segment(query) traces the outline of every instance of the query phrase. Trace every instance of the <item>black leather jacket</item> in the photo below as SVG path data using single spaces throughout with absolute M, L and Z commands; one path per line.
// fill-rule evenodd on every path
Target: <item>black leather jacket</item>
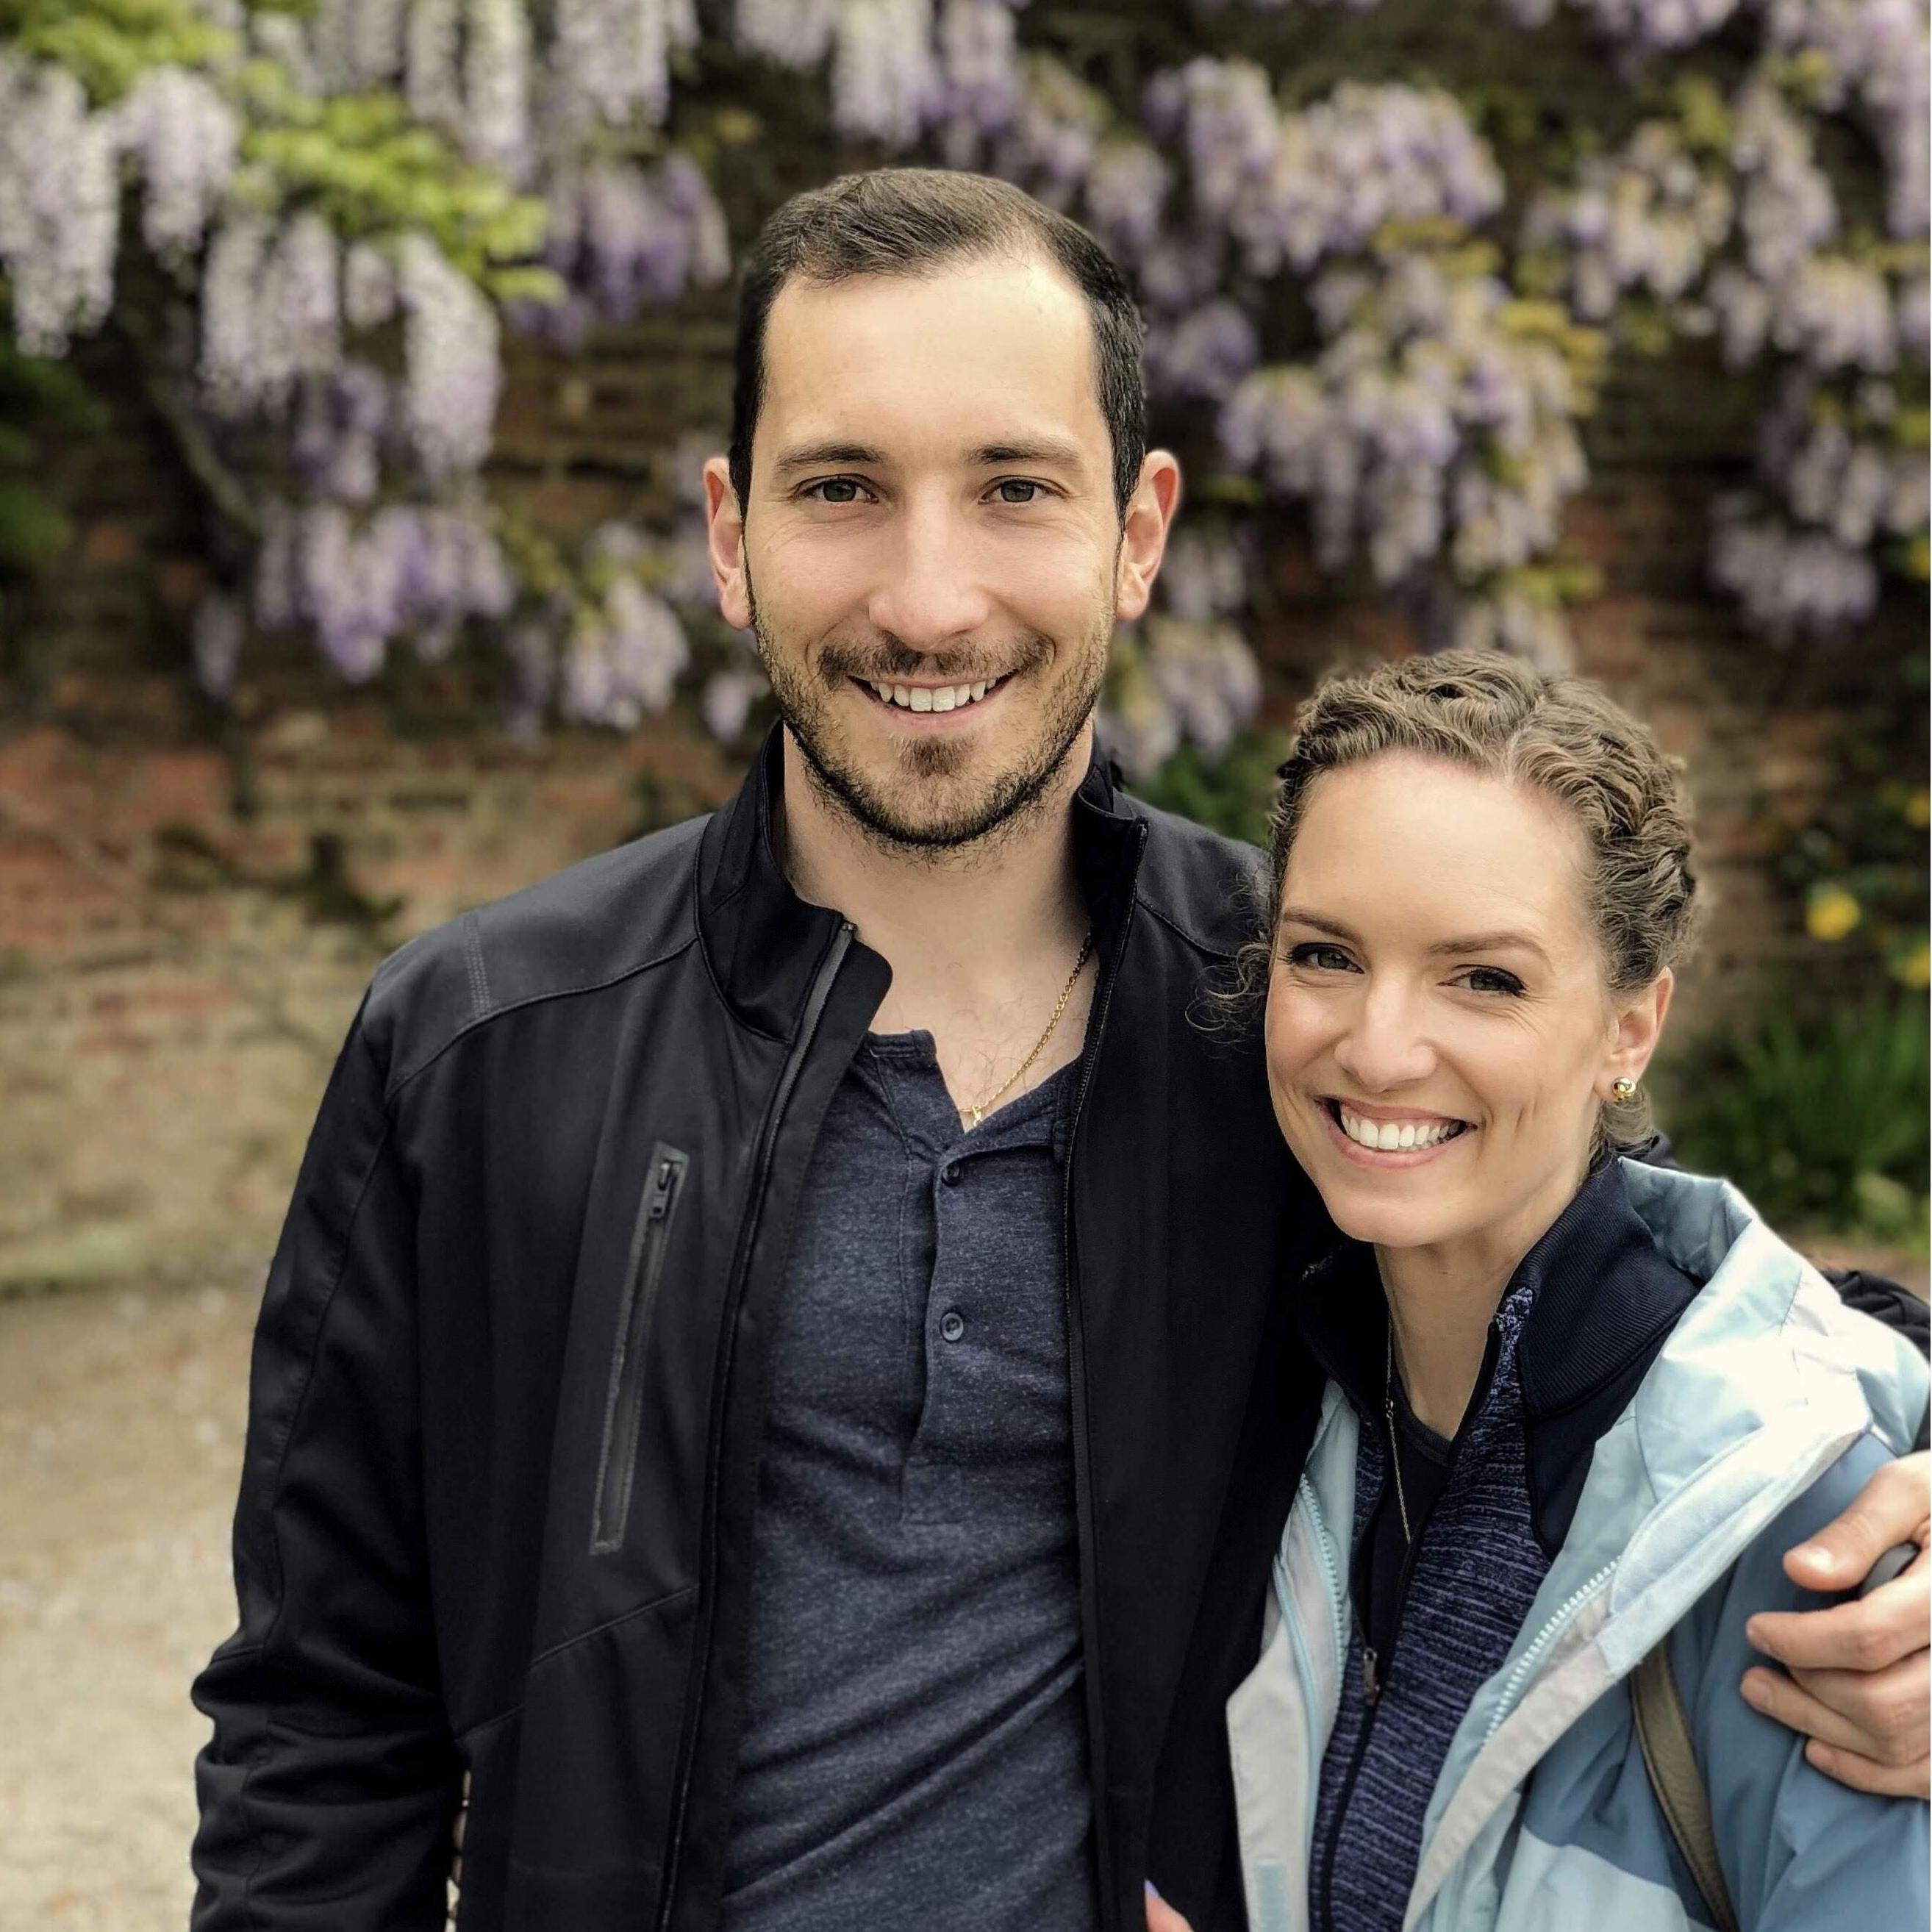
M 798 1198 L 825 1108 L 888 986 L 889 970 L 839 916 L 793 895 L 771 855 L 776 738 L 740 796 L 720 813 L 623 847 L 410 943 L 377 972 L 328 1084 L 268 1283 L 256 1344 L 235 1554 L 241 1624 L 196 1686 L 215 1733 L 200 1762 L 199 1932 L 426 1932 L 441 1923 L 460 1789 L 470 1778 L 460 1922 L 466 1932 L 694 1932 L 716 1922 L 740 1712 L 768 1347 Z M 1097 933 L 1101 974 L 1082 1066 L 1065 1209 L 1073 1438 L 1091 1776 L 1103 1924 L 1138 1931 L 1155 1765 L 1230 1488 L 1274 1284 L 1323 1224 L 1274 1126 L 1256 1046 L 1221 1043 L 1190 1021 L 1201 980 L 1244 938 L 1246 850 L 1121 796 L 1096 764 L 1074 805 L 1077 865 Z M 1319 1378 L 1276 1337 L 1264 1383 L 1296 1415 L 1310 1412 Z M 1282 1472 L 1269 1468 L 1250 1506 L 1274 1508 Z

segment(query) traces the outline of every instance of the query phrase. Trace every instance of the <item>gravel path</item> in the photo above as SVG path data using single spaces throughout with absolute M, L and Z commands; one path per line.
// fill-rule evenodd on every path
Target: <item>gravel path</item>
M 245 1411 L 248 1352 L 260 1279 L 236 1274 L 214 1286 L 116 1287 L 0 1304 L 0 1818 L 5 1820 L 5 1852 L 0 1858 L 0 1932 L 183 1932 L 192 1891 L 186 1856 L 194 1820 L 191 1763 L 208 1729 L 188 1699 L 189 1682 L 235 1621 L 227 1548 Z

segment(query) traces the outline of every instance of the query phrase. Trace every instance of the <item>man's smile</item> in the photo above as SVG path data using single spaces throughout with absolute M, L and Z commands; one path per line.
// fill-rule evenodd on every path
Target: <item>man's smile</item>
M 898 714 L 908 724 L 916 718 L 929 728 L 934 721 L 980 710 L 999 694 L 1014 674 L 1011 673 L 994 679 L 950 683 L 906 681 L 855 676 L 850 680 L 874 704 Z

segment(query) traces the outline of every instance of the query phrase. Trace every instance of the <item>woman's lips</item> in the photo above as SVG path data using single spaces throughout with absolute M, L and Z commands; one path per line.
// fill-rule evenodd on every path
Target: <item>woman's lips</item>
M 1404 1169 L 1429 1163 L 1477 1131 L 1471 1124 L 1454 1117 L 1409 1110 L 1378 1109 L 1372 1114 L 1331 1096 L 1322 1096 L 1318 1103 L 1334 1140 L 1346 1156 L 1363 1166 L 1383 1171 Z

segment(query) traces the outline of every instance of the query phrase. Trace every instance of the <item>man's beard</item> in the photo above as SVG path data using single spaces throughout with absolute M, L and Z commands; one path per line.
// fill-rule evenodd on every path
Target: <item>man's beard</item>
M 808 775 L 822 796 L 876 843 L 902 854 L 938 857 L 1019 830 L 1038 810 L 1097 704 L 1112 629 L 1111 615 L 1103 614 L 1077 646 L 1078 662 L 1052 692 L 1033 734 L 1010 765 L 989 772 L 978 787 L 934 813 L 932 794 L 963 779 L 976 753 L 984 760 L 986 749 L 947 736 L 911 738 L 899 748 L 896 770 L 883 778 L 866 772 L 837 744 L 830 701 L 851 680 L 934 679 L 958 684 L 1034 674 L 1051 664 L 1055 653 L 1052 640 L 1035 632 L 991 662 L 983 651 L 920 653 L 890 638 L 874 646 L 830 644 L 812 664 L 801 666 L 770 634 L 753 595 L 751 616 L 760 654 L 784 724 L 802 752 Z

